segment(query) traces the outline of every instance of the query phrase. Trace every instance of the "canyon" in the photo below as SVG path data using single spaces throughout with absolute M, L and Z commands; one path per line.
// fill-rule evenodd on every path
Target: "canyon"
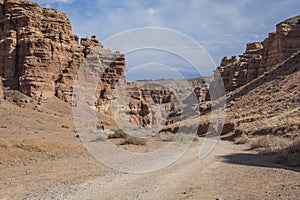
M 120 115 L 128 116 L 126 122 L 140 127 L 167 126 L 164 130 L 178 130 L 175 124 L 200 112 L 202 116 L 210 112 L 211 107 L 209 91 L 214 83 L 214 76 L 182 80 L 171 80 L 130 82 L 126 83 L 126 60 L 125 55 L 104 48 L 95 36 L 79 39 L 72 31 L 71 23 L 66 14 L 50 8 L 42 8 L 38 4 L 24 0 L 8 0 L 1 2 L 0 29 L 0 64 L 1 89 L 0 98 L 10 100 L 23 107 L 31 107 L 39 109 L 52 98 L 57 98 L 73 106 L 77 105 L 78 99 L 82 98 L 102 116 L 98 123 L 111 127 L 118 128 L 114 120 L 114 114 L 111 105 L 117 98 L 121 99 L 128 95 L 127 102 L 118 101 L 123 110 Z M 269 72 L 285 64 L 286 59 L 294 60 L 300 48 L 300 17 L 297 16 L 286 20 L 276 25 L 276 32 L 271 33 L 264 41 L 248 43 L 245 51 L 238 59 L 235 55 L 230 58 L 224 57 L 216 70 L 221 76 L 228 96 L 229 106 L 235 102 L 234 93 L 244 86 L 250 84 L 258 78 L 270 76 Z M 75 80 L 89 83 L 92 74 L 98 77 L 94 96 L 82 97 L 87 86 L 83 84 L 81 94 L 74 94 Z M 232 132 L 242 120 L 235 120 L 230 111 L 225 124 L 226 133 Z M 209 122 L 200 123 L 198 134 L 201 135 L 206 132 Z M 79 70 L 84 67 L 84 77 L 78 77 Z M 247 109 L 252 113 L 257 113 L 254 106 Z M 172 81 L 176 88 L 169 86 Z M 287 97 L 282 103 L 291 98 Z M 295 82 L 295 89 L 299 88 Z M 299 69 L 296 65 L 295 72 Z M 286 91 L 287 96 L 290 91 Z
M 247 43 L 245 52 L 241 56 L 223 57 L 213 76 L 175 80 L 160 80 L 126 81 L 126 56 L 121 52 L 114 52 L 103 46 L 96 36 L 80 38 L 72 32 L 71 23 L 65 13 L 49 8 L 42 8 L 36 3 L 25 0 L 0 0 L 0 199 L 99 199 L 99 195 L 102 199 L 160 199 L 223 199 L 297 199 L 299 195 L 299 145 L 290 145 L 299 140 L 300 126 L 300 16 L 293 17 L 278 23 L 275 33 L 270 33 L 264 41 Z M 177 135 L 192 136 L 190 147 L 179 160 L 164 169 L 144 174 L 124 173 L 111 168 L 95 159 L 87 149 L 82 140 L 86 135 L 96 137 L 90 143 L 96 147 L 108 141 L 120 150 L 141 154 L 154 152 L 173 143 Z M 83 119 L 86 113 L 97 117 L 97 122 L 83 136 L 74 122 L 74 110 L 83 105 L 87 105 L 81 114 Z M 214 106 L 224 100 L 226 114 L 224 126 L 220 127 L 218 123 L 210 128 L 212 119 Z M 216 138 L 218 142 L 208 157 L 199 160 L 199 145 Z M 211 88 L 221 87 L 222 83 L 216 81 L 219 72 L 221 76 L 226 90 L 226 96 L 219 99 L 212 99 L 210 93 Z M 266 146 L 252 147 L 255 140 L 264 141 Z M 238 139 L 248 140 L 238 145 L 232 144 Z M 273 136 L 277 147 L 270 151 Z M 278 162 L 277 156 L 284 157 L 284 161 Z M 219 136 L 215 133 L 218 128 L 222 129 Z M 133 132 L 138 132 L 141 138 L 136 138 Z M 186 142 L 184 137 L 177 139 Z M 89 120 L 83 124 L 89 126 Z

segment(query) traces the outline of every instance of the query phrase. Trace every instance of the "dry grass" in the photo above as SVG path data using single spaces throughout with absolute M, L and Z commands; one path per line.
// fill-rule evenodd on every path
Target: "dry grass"
M 132 136 L 126 133 L 121 129 L 116 129 L 118 130 L 115 130 L 113 134 L 108 135 L 108 139 L 125 139 L 119 144 L 122 145 L 146 145 L 146 140 L 144 138 L 140 138 Z
M 146 140 L 142 138 L 139 138 L 128 135 L 126 139 L 122 142 L 121 141 L 120 145 L 131 145 L 129 144 L 134 145 L 146 145 Z
M 244 134 L 242 135 L 241 136 L 234 139 L 234 143 L 237 144 L 245 144 L 249 143 L 251 139 L 248 135 Z
M 108 137 L 108 139 L 124 139 L 128 137 L 128 133 L 127 135 L 122 129 L 118 129 L 116 130 L 115 130 L 113 134 L 109 134 Z
M 289 165 L 290 166 L 295 166 L 299 167 L 300 165 L 300 137 L 299 137 L 293 142 L 289 139 L 281 137 L 268 135 L 264 136 L 261 136 L 252 138 L 246 135 L 242 135 L 241 137 L 235 139 L 235 144 L 245 144 L 249 143 L 252 150 L 257 149 L 259 149 L 259 152 L 264 153 L 276 153 L 275 160 L 274 160 L 276 163 Z
M 243 130 L 244 132 L 251 133 L 256 132 L 263 129 L 270 129 L 278 127 L 287 127 L 295 125 L 298 125 L 300 122 L 299 116 L 300 112 L 299 113 L 299 108 L 295 108 L 297 109 L 289 110 L 273 117 L 264 119 L 256 120 L 252 122 L 242 123 L 239 128 Z M 257 115 L 251 115 L 251 118 L 255 118 L 259 119 L 261 117 L 261 113 Z M 247 120 L 246 116 L 243 120 Z M 243 119 L 238 119 L 241 120 Z
M 162 132 L 158 134 L 154 137 L 157 137 L 158 139 L 159 140 L 165 142 L 171 142 L 173 140 L 174 136 L 175 135 L 169 132 Z
M 21 105 L 25 102 L 23 102 L 23 97 L 22 93 L 16 90 L 4 90 L 4 98 L 6 99 L 10 99 L 18 105 L 20 106 Z
M 279 137 L 268 135 L 264 136 L 259 136 L 254 138 L 250 140 L 250 145 L 251 149 L 261 149 L 265 152 L 274 152 L 280 149 L 286 148 L 289 144 L 290 146 L 290 140 L 282 137 Z
M 279 151 L 278 150 L 278 155 L 275 160 L 277 163 L 290 165 L 291 166 L 300 166 L 300 138 L 298 138 L 295 142 L 286 148 Z

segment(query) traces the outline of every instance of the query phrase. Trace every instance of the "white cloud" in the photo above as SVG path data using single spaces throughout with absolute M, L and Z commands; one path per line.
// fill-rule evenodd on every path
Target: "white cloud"
M 158 11 L 158 9 L 152 8 L 148 8 L 147 10 L 150 16 L 151 16 L 155 15 Z
M 101 0 L 89 1 L 80 0 L 72 2 L 82 2 L 79 7 L 73 7 L 69 6 L 67 10 L 64 10 L 71 19 L 74 32 L 82 37 L 93 35 L 97 35 L 101 41 L 120 32 L 134 28 L 149 27 L 160 27 L 173 29 L 179 31 L 188 35 L 204 46 L 218 65 L 223 56 L 240 55 L 245 49 L 246 42 L 260 41 L 267 37 L 269 32 L 275 31 L 275 24 L 287 18 L 300 13 L 299 12 L 300 1 L 296 0 L 276 0 L 272 1 L 258 0 L 246 0 L 240 1 L 230 0 L 226 1 L 212 0 L 190 0 L 182 1 L 166 0 L 162 1 L 156 0 L 148 1 L 132 0 L 128 1 L 108 0 Z M 70 0 L 36 0 L 37 2 L 50 3 L 66 3 L 59 7 L 64 9 L 63 5 L 72 5 Z M 148 40 L 145 34 L 144 40 Z M 127 42 L 123 42 L 125 46 Z

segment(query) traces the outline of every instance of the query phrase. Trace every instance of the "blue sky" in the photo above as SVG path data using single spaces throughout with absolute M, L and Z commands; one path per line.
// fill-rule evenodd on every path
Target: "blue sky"
M 177 1 L 171 0 L 88 0 L 33 0 L 45 7 L 50 7 L 55 8 L 67 13 L 72 22 L 73 32 L 81 37 L 96 35 L 101 42 L 110 37 L 123 31 L 135 28 L 148 27 L 161 27 L 175 30 L 187 35 L 202 45 L 218 66 L 223 56 L 240 55 L 245 49 L 246 43 L 256 41 L 261 41 L 268 36 L 268 33 L 275 31 L 275 25 L 287 18 L 299 15 L 300 1 L 298 0 L 194 0 Z M 164 57 L 163 65 L 167 65 L 179 69 L 186 74 L 193 75 L 193 71 L 188 69 L 184 70 L 184 62 L 177 61 L 174 63 L 175 58 L 160 55 L 159 57 Z M 128 63 L 129 69 L 139 65 L 144 65 L 145 62 L 136 63 L 137 59 L 143 60 L 148 55 L 143 55 L 133 56 L 128 55 Z M 203 75 L 209 74 L 215 66 L 211 66 L 203 71 Z M 156 62 L 162 62 L 159 58 Z

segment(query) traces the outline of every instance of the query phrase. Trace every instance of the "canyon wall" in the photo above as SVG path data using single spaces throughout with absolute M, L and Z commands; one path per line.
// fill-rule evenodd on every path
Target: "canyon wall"
M 7 0 L 1 5 L 2 13 L 0 17 L 1 40 L 0 47 L 1 56 L 0 59 L 1 66 L 0 71 L 0 75 L 5 79 L 7 84 L 13 89 L 18 89 L 23 93 L 38 100 L 47 99 L 55 94 L 56 83 L 60 76 L 67 71 L 75 71 L 79 68 L 83 58 L 83 54 L 76 35 L 72 34 L 71 25 L 65 14 L 52 9 L 48 9 L 42 8 L 35 3 L 28 1 L 20 0 Z
M 152 86 L 154 87 L 138 88 L 132 92 L 129 103 L 130 115 L 130 122 L 142 127 L 160 126 L 169 123 L 173 123 L 174 118 L 180 111 L 180 105 L 173 91 L 170 90 L 161 86 Z M 180 115 L 178 120 L 176 121 L 180 120 Z
M 72 98 L 73 84 L 77 76 L 77 72 L 83 61 L 96 45 L 104 50 L 97 54 L 101 57 L 101 64 L 105 69 L 98 86 L 99 98 L 97 101 L 99 106 L 102 99 L 105 101 L 109 98 L 110 89 L 114 88 L 115 81 L 121 77 L 125 78 L 125 56 L 104 49 L 95 37 L 81 39 L 80 44 L 78 36 L 73 34 L 71 24 L 65 13 L 60 12 L 54 9 L 42 8 L 37 4 L 26 0 L 6 0 L 0 3 L 0 75 L 3 79 L 4 86 L 11 89 L 18 90 L 31 98 L 41 104 L 49 98 L 55 96 L 67 102 L 71 102 Z M 116 56 L 118 59 L 114 60 Z
M 259 76 L 275 67 L 280 64 L 291 56 L 295 53 L 300 50 L 300 15 L 286 20 L 280 23 L 276 27 L 276 32 L 269 34 L 269 37 L 262 42 L 256 42 L 247 44 L 246 50 L 238 59 L 234 56 L 230 58 L 224 57 L 221 62 L 220 67 L 217 68 L 221 75 L 222 76 L 226 91 L 231 91 L 253 80 Z
M 210 80 L 201 77 L 199 78 L 194 78 L 178 80 L 167 80 L 147 81 L 127 82 L 127 96 L 129 96 L 129 110 L 127 111 L 130 116 L 129 122 L 137 125 L 141 127 L 157 127 L 159 126 L 173 124 L 189 117 L 195 115 L 196 110 L 200 110 L 199 104 L 203 103 L 210 100 L 208 87 Z M 126 106 L 127 102 L 125 102 Z

